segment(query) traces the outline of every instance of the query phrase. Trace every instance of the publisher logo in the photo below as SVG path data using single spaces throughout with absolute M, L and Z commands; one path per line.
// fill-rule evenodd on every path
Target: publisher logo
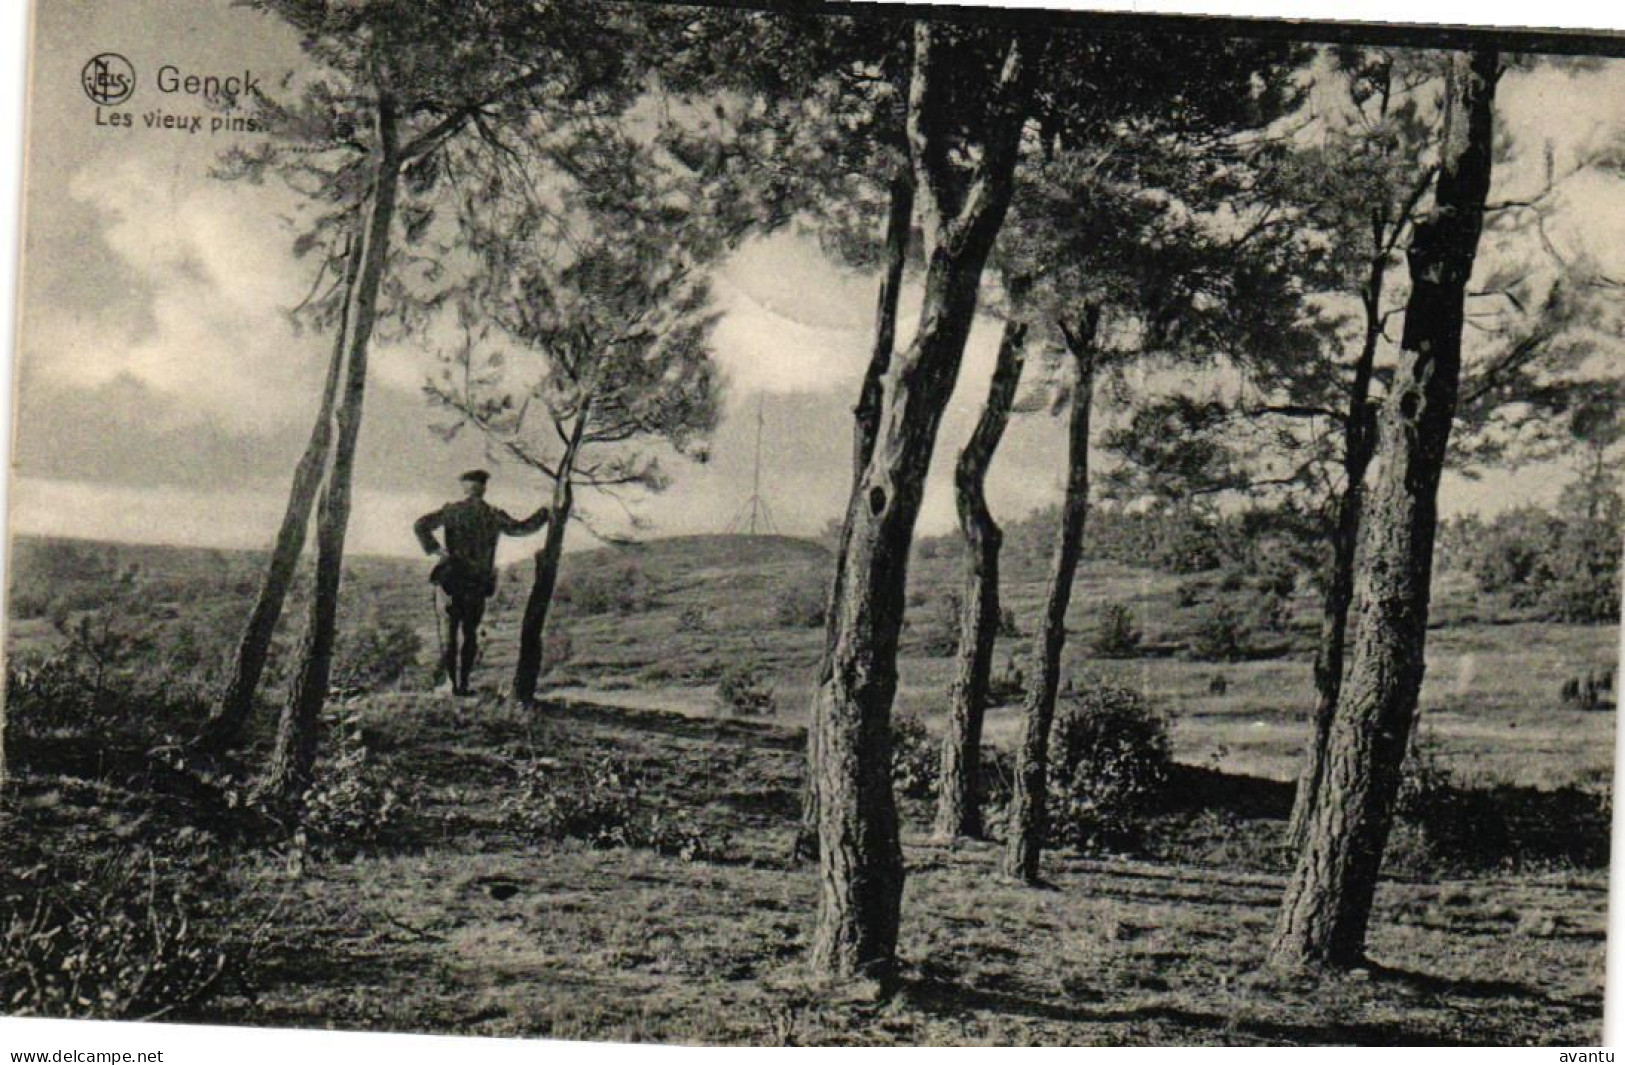
M 91 101 L 99 105 L 111 106 L 123 103 L 133 94 L 136 82 L 135 72 L 129 61 L 119 54 L 108 52 L 93 57 L 82 70 L 81 82 L 85 92 Z

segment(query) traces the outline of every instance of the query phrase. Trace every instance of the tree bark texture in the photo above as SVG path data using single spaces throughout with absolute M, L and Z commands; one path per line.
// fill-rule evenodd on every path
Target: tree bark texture
M 394 104 L 385 96 L 379 100 L 377 161 L 362 241 L 354 297 L 348 302 L 345 329 L 349 348 L 342 397 L 336 416 L 336 437 L 317 516 L 317 555 L 314 592 L 302 642 L 299 668 L 281 717 L 265 790 L 285 802 L 296 803 L 310 783 L 316 752 L 318 718 L 328 692 L 336 630 L 336 618 L 356 447 L 361 423 L 370 339 L 377 312 L 378 295 L 389 251 L 390 232 L 395 211 L 400 165 Z
M 1049 739 L 1059 684 L 1061 660 L 1066 638 L 1065 621 L 1082 546 L 1088 507 L 1088 451 L 1095 365 L 1095 335 L 1098 329 L 1099 310 L 1092 308 L 1081 332 L 1067 339 L 1077 372 L 1069 420 L 1067 481 L 1043 613 L 1034 638 L 1033 680 L 1024 702 L 1022 730 L 1002 869 L 1006 875 L 1032 884 L 1039 880 L 1041 857 L 1047 829 Z
M 1376 426 L 1368 396 L 1381 329 L 1380 308 L 1383 262 L 1374 262 L 1368 289 L 1366 335 L 1356 367 L 1345 423 L 1343 457 L 1345 484 L 1338 502 L 1332 536 L 1332 557 L 1323 596 L 1321 630 L 1313 668 L 1316 696 L 1313 729 L 1298 782 L 1287 835 L 1289 849 L 1295 851 L 1302 846 L 1323 772 L 1330 730 L 1343 679 L 1348 618 L 1354 599 L 1355 569 L 1362 515 L 1366 475 L 1375 446 Z
M 1389 199 L 1374 207 L 1370 219 L 1371 254 L 1360 294 L 1365 327 L 1361 349 L 1355 364 L 1344 425 L 1343 454 L 1345 488 L 1337 503 L 1331 535 L 1333 554 L 1323 593 L 1321 633 L 1313 669 L 1316 695 L 1312 732 L 1297 785 L 1287 833 L 1288 850 L 1294 853 L 1302 848 L 1325 764 L 1331 724 L 1342 685 L 1346 655 L 1348 615 L 1353 606 L 1356 561 L 1367 470 L 1376 444 L 1376 413 L 1369 399 L 1376 353 L 1384 332 L 1383 302 L 1390 254 L 1395 239 L 1407 224 L 1427 183 L 1424 177 L 1395 212 Z M 1392 102 L 1392 64 L 1384 66 L 1380 91 L 1380 116 L 1386 120 Z M 1391 154 L 1392 143 L 1384 141 L 1380 151 L 1385 158 Z
M 552 501 L 548 526 L 542 548 L 535 554 L 535 572 L 522 617 L 518 645 L 518 654 L 512 686 L 512 697 L 522 703 L 533 703 L 542 670 L 547 618 L 556 587 L 565 536 L 573 505 L 572 476 L 574 447 L 561 463 Z
M 358 249 L 354 245 L 346 252 L 341 312 L 316 420 L 306 447 L 296 467 L 285 512 L 256 601 L 240 641 L 231 676 L 218 703 L 212 709 L 199 740 L 209 748 L 220 750 L 237 744 L 250 717 L 268 658 L 274 632 L 283 610 L 308 533 L 309 522 L 327 464 L 332 441 L 334 409 L 343 373 L 349 307 L 359 258 Z
M 853 524 L 852 511 L 858 500 L 858 486 L 871 456 L 879 422 L 884 379 L 894 354 L 899 297 L 906 265 L 914 212 L 914 183 L 911 171 L 906 166 L 895 174 L 890 184 L 888 219 L 885 234 L 885 266 L 877 298 L 875 340 L 854 413 L 853 470 L 852 488 L 835 555 L 831 590 L 826 602 L 826 640 L 819 671 L 819 687 L 827 683 L 830 674 L 835 633 L 835 602 L 839 599 L 843 585 L 845 555 Z M 791 863 L 813 860 L 817 852 L 817 819 L 816 774 L 809 772 L 803 787 L 800 823 L 791 851 Z M 808 729 L 808 767 L 818 764 L 816 721 Z
M 1002 534 L 988 507 L 985 494 L 985 478 L 1009 420 L 1024 363 L 1026 324 L 1011 320 L 1004 327 L 988 396 L 976 427 L 960 455 L 955 470 L 956 502 L 959 524 L 965 543 L 965 569 L 955 676 L 951 689 L 949 719 L 942 746 L 935 834 L 942 838 L 980 838 L 983 834 L 980 803 L 981 738 L 994 650 L 1000 619 L 999 568 Z
M 889 366 L 873 451 L 860 479 L 834 612 L 834 636 L 828 677 L 814 696 L 820 899 L 812 960 L 814 972 L 826 978 L 868 977 L 887 983 L 893 978 L 904 874 L 892 775 L 891 707 L 897 682 L 896 653 L 904 612 L 908 554 L 940 421 L 953 389 L 977 305 L 982 271 L 1009 204 L 1018 142 L 1032 89 L 1031 40 L 1023 36 L 1012 43 L 995 83 L 975 168 L 963 188 L 950 170 L 943 96 L 953 72 L 940 62 L 940 25 L 916 23 L 908 119 L 911 155 L 921 207 L 926 266 L 920 322 L 914 338 Z
M 1481 233 L 1492 164 L 1493 104 L 1499 57 L 1493 48 L 1481 47 L 1452 59 L 1440 169 L 1432 207 L 1416 226 L 1407 253 L 1412 289 L 1407 305 L 1399 362 L 1383 408 L 1363 531 L 1351 663 L 1331 725 L 1325 768 L 1303 846 L 1287 886 L 1271 951 L 1272 963 L 1285 968 L 1357 965 L 1363 958 L 1365 937 L 1422 680 L 1436 518 L 1436 497 L 1453 418 L 1459 380 L 1465 293 Z

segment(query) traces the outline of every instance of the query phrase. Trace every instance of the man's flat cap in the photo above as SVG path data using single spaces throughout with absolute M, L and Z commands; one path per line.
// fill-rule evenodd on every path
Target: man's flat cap
M 482 469 L 475 469 L 463 473 L 459 478 L 460 481 L 475 481 L 483 484 L 489 481 L 490 475 L 488 472 Z

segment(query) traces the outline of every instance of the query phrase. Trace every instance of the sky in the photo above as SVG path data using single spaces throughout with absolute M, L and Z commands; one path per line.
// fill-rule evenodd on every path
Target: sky
M 220 151 L 256 135 L 145 128 L 148 115 L 213 116 L 197 99 L 159 91 L 157 70 L 220 76 L 248 71 L 270 85 L 303 64 L 293 35 L 263 16 L 222 3 L 163 0 L 41 0 L 37 12 L 27 148 L 17 392 L 9 501 L 15 532 L 237 547 L 268 545 L 280 518 L 289 478 L 314 414 L 330 339 L 295 327 L 286 314 L 311 284 L 308 264 L 292 257 L 294 199 L 277 187 L 227 183 L 210 175 Z M 714 350 L 727 382 L 726 411 L 705 465 L 675 461 L 671 489 L 636 505 L 650 536 L 720 531 L 746 506 L 758 410 L 764 420 L 762 491 L 780 532 L 812 535 L 841 510 L 849 476 L 850 412 L 870 343 L 876 279 L 833 267 L 807 239 L 787 234 L 749 243 L 717 268 Z M 375 344 L 358 468 L 351 550 L 410 556 L 412 519 L 454 495 L 457 472 L 481 464 L 496 472 L 488 498 L 517 514 L 545 500 L 544 486 L 524 471 L 492 462 L 467 434 L 449 445 L 434 433 L 419 388 L 436 364 L 432 342 Z M 1607 62 L 1592 70 L 1509 74 L 1500 91 L 1501 122 L 1520 146 L 1550 142 L 1559 163 L 1625 125 L 1625 63 Z M 1012 518 L 1060 497 L 1063 427 L 1044 414 L 1014 421 L 988 481 L 991 504 L 998 515 Z M 929 535 L 952 528 L 951 458 L 971 432 L 991 370 L 999 323 L 979 320 L 940 438 L 919 529 Z M 1617 178 L 1570 181 L 1551 232 L 1567 250 L 1587 251 L 1625 271 L 1625 198 Z M 1448 478 L 1440 501 L 1446 514 L 1552 499 L 1563 474 L 1544 466 L 1472 482 Z M 102 51 L 123 54 L 137 73 L 137 91 L 118 110 L 132 115 L 132 128 L 101 124 L 79 81 L 86 60 Z M 614 530 L 625 520 L 617 505 L 587 496 L 582 504 L 596 524 Z M 1496 196 L 1511 194 L 1534 173 L 1528 165 L 1500 169 Z M 905 290 L 901 343 L 911 331 L 919 293 Z M 509 543 L 504 558 L 520 557 L 528 547 Z

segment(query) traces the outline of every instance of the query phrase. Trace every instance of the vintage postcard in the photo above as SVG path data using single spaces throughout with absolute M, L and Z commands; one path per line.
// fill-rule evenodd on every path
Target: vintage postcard
M 1625 35 L 972 8 L 552 0 L 34 0 L 8 512 L 0 801 L 0 1015 L 676 1045 L 1591 1045 L 1602 1040 L 1625 504 Z

